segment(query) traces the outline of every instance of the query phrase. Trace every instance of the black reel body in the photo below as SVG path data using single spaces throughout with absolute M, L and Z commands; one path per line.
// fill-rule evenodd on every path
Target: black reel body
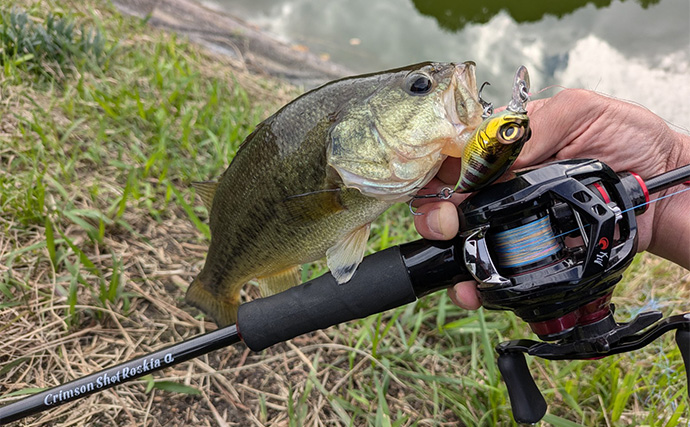
M 470 272 L 480 284 L 482 303 L 487 308 L 513 311 L 530 325 L 542 339 L 557 339 L 578 324 L 604 315 L 613 288 L 634 257 L 637 247 L 637 229 L 634 207 L 645 202 L 644 190 L 630 191 L 638 181 L 633 174 L 619 176 L 601 162 L 590 160 L 570 160 L 520 172 L 512 180 L 495 185 L 466 200 L 459 208 L 462 236 L 465 241 L 465 262 Z
M 638 237 L 636 215 L 644 212 L 649 201 L 649 191 L 644 181 L 634 173 L 617 174 L 606 165 L 596 160 L 579 159 L 554 162 L 535 169 L 518 171 L 513 179 L 486 188 L 465 200 L 458 208 L 461 226 L 460 245 L 466 267 L 478 283 L 483 306 L 490 309 L 511 310 L 528 323 L 543 342 L 525 339 L 503 342 L 497 346 L 499 368 L 507 385 L 515 420 L 524 423 L 536 423 L 546 413 L 546 403 L 530 374 L 524 357 L 524 353 L 549 359 L 594 359 L 642 348 L 666 332 L 677 329 L 677 341 L 685 361 L 690 360 L 690 314 L 675 316 L 662 320 L 660 312 L 646 312 L 627 323 L 616 323 L 611 293 L 636 254 Z M 673 183 L 683 182 L 675 176 Z M 663 188 L 671 186 L 670 178 Z M 655 185 L 655 192 L 663 187 Z

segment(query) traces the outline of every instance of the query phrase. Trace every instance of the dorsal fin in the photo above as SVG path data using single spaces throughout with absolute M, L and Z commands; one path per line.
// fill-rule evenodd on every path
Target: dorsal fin
M 202 182 L 192 182 L 192 186 L 201 198 L 204 205 L 210 214 L 213 199 L 219 182 L 213 181 L 204 181 Z

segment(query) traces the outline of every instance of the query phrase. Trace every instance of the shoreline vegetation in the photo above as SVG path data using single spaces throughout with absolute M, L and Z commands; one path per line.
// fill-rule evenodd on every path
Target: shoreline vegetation
M 207 214 L 188 183 L 218 177 L 254 126 L 301 92 L 296 87 L 149 24 L 158 15 L 124 16 L 113 5 L 96 0 L 43 2 L 20 0 L 0 7 L 0 289 L 0 405 L 215 329 L 198 311 L 184 304 L 184 292 L 202 265 L 208 246 Z M 238 344 L 28 418 L 22 425 L 251 426 L 375 426 L 513 425 L 507 394 L 495 364 L 494 346 L 502 340 L 529 337 L 527 325 L 510 313 L 459 310 L 442 291 L 402 308 L 302 336 L 255 355 Z M 681 357 L 670 335 L 642 351 L 592 362 L 529 361 L 550 408 L 545 421 L 554 426 L 601 425 L 679 425 L 688 423 L 687 393 Z M 638 257 L 614 296 L 619 321 L 625 321 L 644 308 L 675 315 L 688 307 L 690 278 L 687 271 L 647 254 Z M 369 252 L 418 238 L 404 204 L 387 211 L 372 227 Z M 323 262 L 305 268 L 305 278 L 324 272 Z M 248 285 L 243 298 L 258 297 L 258 290 Z
M 232 58 L 249 71 L 260 74 L 274 76 L 298 86 L 313 88 L 331 80 L 354 74 L 344 66 L 329 61 L 306 50 L 301 46 L 295 46 L 282 42 L 238 18 L 207 7 L 194 0 L 167 0 L 163 2 L 155 0 L 114 0 L 113 3 L 120 11 L 143 19 L 155 27 L 180 34 L 209 49 Z

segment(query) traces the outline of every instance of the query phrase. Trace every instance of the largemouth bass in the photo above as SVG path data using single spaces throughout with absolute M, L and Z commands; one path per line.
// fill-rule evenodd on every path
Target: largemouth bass
M 185 300 L 210 315 L 221 327 L 235 322 L 242 285 L 256 278 L 263 297 L 300 284 L 299 265 L 326 257 L 329 269 L 339 283 L 348 282 L 363 257 L 371 222 L 395 202 L 408 200 L 435 175 L 446 156 L 461 156 L 468 138 L 481 122 L 482 107 L 478 100 L 474 63 L 422 63 L 403 68 L 338 80 L 306 93 L 285 106 L 258 126 L 242 145 L 218 182 L 195 183 L 195 187 L 209 210 L 211 241 L 205 265 L 188 289 Z
M 492 183 L 507 171 L 517 158 L 525 143 L 531 136 L 526 107 L 530 85 L 528 70 L 522 65 L 516 72 L 513 87 L 512 98 L 505 110 L 488 116 L 470 137 L 462 155 L 460 176 L 455 191 L 460 192 L 471 192 L 476 191 Z M 491 106 L 480 99 L 487 113 L 493 110 Z

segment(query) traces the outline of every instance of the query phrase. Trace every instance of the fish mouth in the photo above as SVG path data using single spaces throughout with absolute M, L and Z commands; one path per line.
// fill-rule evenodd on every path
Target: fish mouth
M 476 64 L 470 60 L 460 64 L 456 64 L 449 86 L 442 94 L 442 101 L 445 112 L 446 118 L 452 125 L 455 131 L 455 135 L 449 139 L 441 150 L 442 154 L 453 157 L 461 157 L 467 140 L 472 132 L 481 124 L 483 110 L 478 98 L 478 92 L 475 74 Z

